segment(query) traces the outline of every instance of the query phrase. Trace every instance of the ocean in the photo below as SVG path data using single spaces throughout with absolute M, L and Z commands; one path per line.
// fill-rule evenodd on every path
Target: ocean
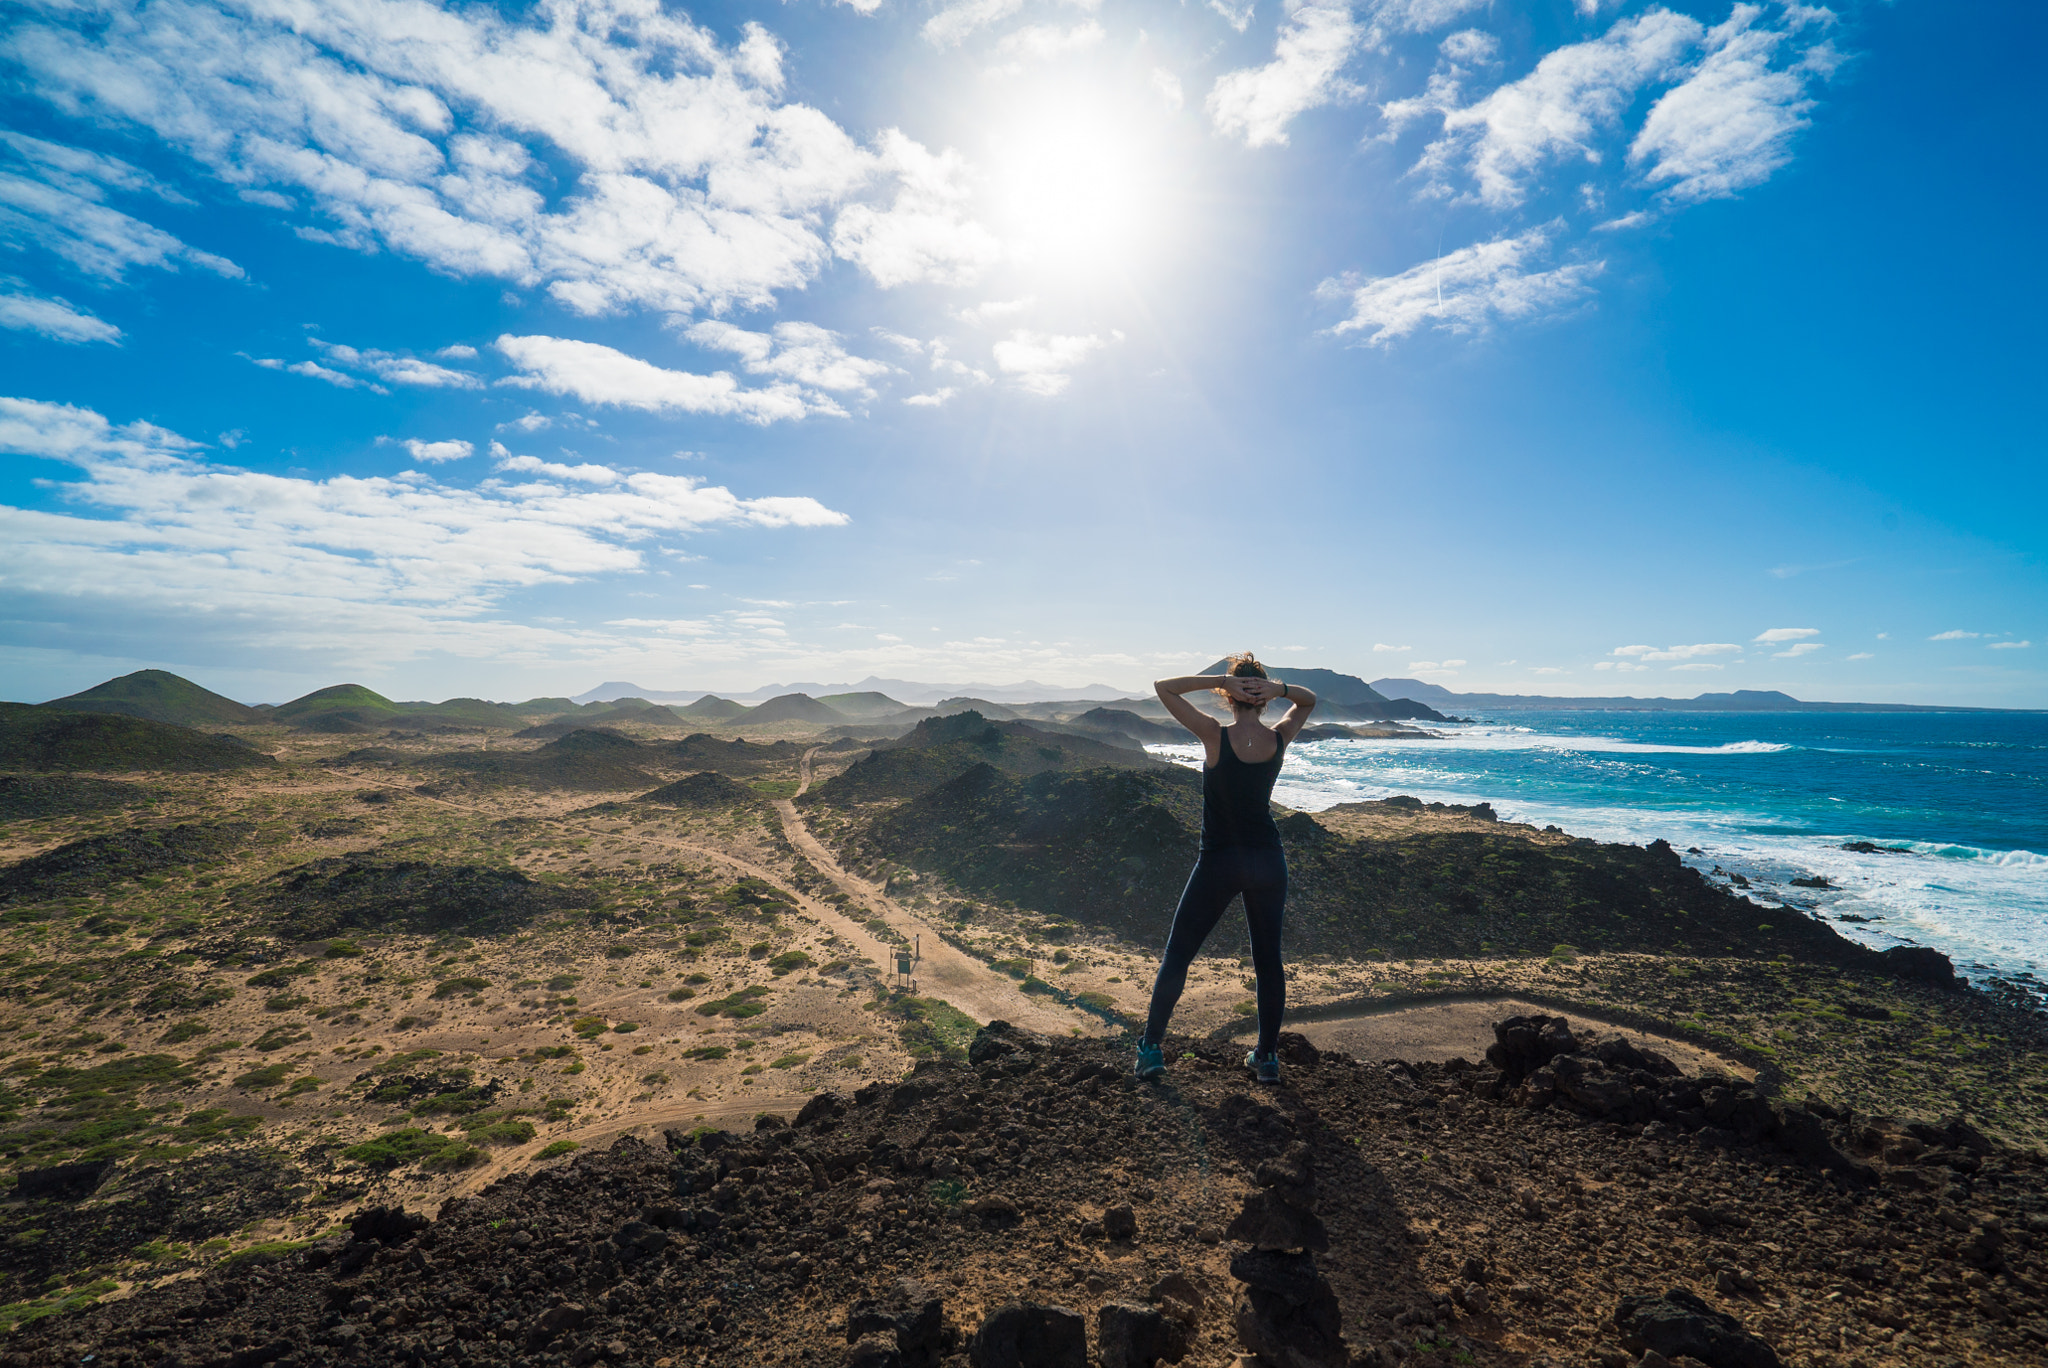
M 1661 836 L 1719 883 L 1741 874 L 1759 901 L 1783 901 L 1825 918 L 1845 937 L 1873 946 L 1928 945 L 1947 953 L 1966 977 L 2016 979 L 2041 992 L 2048 977 L 2048 714 L 1517 712 L 1478 715 L 1470 724 L 1426 724 L 1439 740 L 1298 742 L 1274 791 L 1276 802 L 1305 811 L 1398 794 L 1451 803 L 1490 802 L 1503 820 L 1558 826 L 1574 835 L 1641 845 Z M 1201 749 L 1193 745 L 1149 748 L 1180 763 L 1200 765 Z M 1795 886 L 1793 878 L 1826 878 L 1827 888 Z M 1843 848 L 1855 842 L 1896 849 L 1858 852 Z

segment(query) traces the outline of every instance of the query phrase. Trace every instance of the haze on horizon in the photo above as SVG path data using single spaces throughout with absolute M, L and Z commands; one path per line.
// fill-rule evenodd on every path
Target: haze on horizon
M 41 700 L 150 666 L 252 702 L 354 680 L 393 698 L 566 696 L 617 679 L 659 690 L 751 691 L 771 681 L 1037 681 L 1129 689 L 1247 647 L 1272 660 L 1480 692 L 1651 696 L 1771 688 L 1812 699 L 2048 707 L 2038 228 L 2048 136 L 2028 94 L 2048 19 L 2039 7 L 1558 0 L 1214 0 L 1200 7 L 1102 0 L 811 0 L 782 6 L 559 0 L 536 6 L 110 0 L 16 5 L 0 23 L 0 596 L 0 695 Z

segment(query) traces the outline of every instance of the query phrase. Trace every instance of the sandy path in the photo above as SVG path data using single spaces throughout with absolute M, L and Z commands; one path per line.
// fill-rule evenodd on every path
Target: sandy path
M 1441 1062 L 1456 1056 L 1478 1063 L 1493 1040 L 1493 1023 L 1511 1015 L 1562 1015 L 1576 1027 L 1585 1024 L 1598 1026 L 1602 1036 L 1619 1035 L 1635 1045 L 1658 1050 L 1690 1074 L 1711 1068 L 1746 1078 L 1754 1077 L 1754 1070 L 1682 1040 L 1610 1023 L 1589 1012 L 1544 1006 L 1505 995 L 1498 998 L 1456 1000 L 1390 1009 L 1334 1019 L 1288 1022 L 1286 1029 L 1298 1031 L 1319 1048 L 1340 1050 L 1362 1059 L 1392 1059 Z
M 843 869 L 829 850 L 812 835 L 789 799 L 774 803 L 789 841 L 848 896 L 908 940 L 916 939 L 923 957 L 915 972 L 920 994 L 941 998 L 981 1021 L 1003 1020 L 1027 1029 L 1064 1035 L 1077 1028 L 1092 1035 L 1103 1030 L 1100 1021 L 1081 1012 L 1027 996 L 1016 983 L 944 941 L 937 930 L 887 897 L 881 889 Z

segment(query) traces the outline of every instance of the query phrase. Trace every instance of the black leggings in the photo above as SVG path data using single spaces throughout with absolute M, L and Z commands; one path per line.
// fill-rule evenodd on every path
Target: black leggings
M 1285 1004 L 1285 982 L 1280 950 L 1288 876 L 1284 852 L 1278 848 L 1231 848 L 1203 852 L 1183 891 L 1157 972 L 1144 1039 L 1162 1043 L 1170 1016 L 1184 989 L 1187 970 L 1234 896 L 1243 893 L 1256 977 L 1260 1052 L 1269 1054 L 1275 1049 Z

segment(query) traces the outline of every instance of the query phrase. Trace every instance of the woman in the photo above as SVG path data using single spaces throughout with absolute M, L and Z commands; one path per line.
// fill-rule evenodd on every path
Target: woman
M 1245 1060 L 1261 1083 L 1278 1085 L 1279 1067 L 1275 1050 L 1286 996 L 1280 946 L 1287 882 L 1286 862 L 1269 801 L 1286 749 L 1317 703 L 1312 691 L 1273 680 L 1249 652 L 1229 658 L 1226 674 L 1159 680 L 1154 687 L 1161 701 L 1179 722 L 1202 741 L 1205 750 L 1203 828 L 1199 859 L 1181 897 L 1155 980 L 1147 1027 L 1138 1045 L 1135 1073 L 1145 1079 L 1164 1073 L 1162 1044 L 1170 1016 L 1184 988 L 1188 967 L 1232 899 L 1243 894 L 1257 982 L 1258 1044 Z M 1229 703 L 1233 721 L 1226 727 L 1188 702 L 1184 695 L 1203 689 L 1215 691 Z M 1275 698 L 1291 704 L 1290 710 L 1269 728 L 1261 715 Z

